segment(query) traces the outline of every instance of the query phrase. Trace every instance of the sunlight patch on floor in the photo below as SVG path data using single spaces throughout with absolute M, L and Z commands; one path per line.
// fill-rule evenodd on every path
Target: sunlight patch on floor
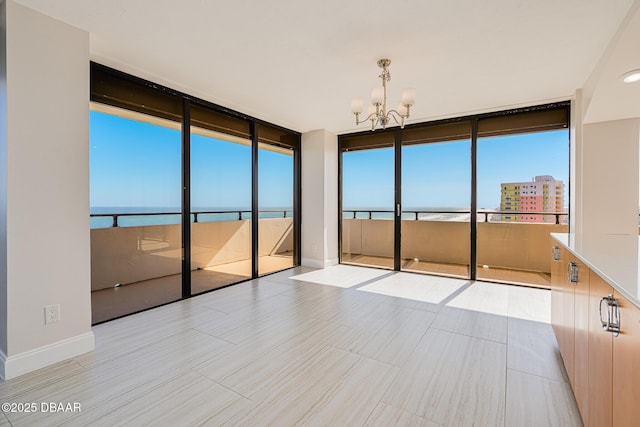
M 463 287 L 471 283 L 467 280 L 443 277 L 430 276 L 411 273 L 398 272 L 388 277 L 383 278 L 375 282 L 360 288 L 358 290 L 391 296 L 436 304 L 439 304 Z
M 323 269 L 290 277 L 290 279 L 344 288 L 349 288 L 382 276 L 390 274 L 390 272 L 385 270 L 375 269 L 345 265 L 337 265 Z

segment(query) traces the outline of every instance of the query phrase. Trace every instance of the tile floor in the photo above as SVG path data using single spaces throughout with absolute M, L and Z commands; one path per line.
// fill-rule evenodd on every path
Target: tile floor
M 280 426 L 317 425 L 342 426 L 580 426 L 581 422 L 549 322 L 549 291 L 536 289 L 339 265 L 321 271 L 300 267 L 96 326 L 96 351 L 0 384 L 0 402 L 80 402 L 81 413 L 0 413 L 0 426 L 47 426 L 52 425 L 105 426 L 275 425 Z

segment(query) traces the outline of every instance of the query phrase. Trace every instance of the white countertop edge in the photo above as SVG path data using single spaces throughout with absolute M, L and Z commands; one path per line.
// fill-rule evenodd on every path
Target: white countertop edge
M 640 301 L 637 295 L 630 294 L 625 287 L 614 279 L 605 271 L 571 247 L 568 241 L 569 239 L 569 233 L 550 233 L 551 237 L 559 243 L 575 256 L 605 281 L 615 290 L 632 303 L 638 308 L 640 308 Z

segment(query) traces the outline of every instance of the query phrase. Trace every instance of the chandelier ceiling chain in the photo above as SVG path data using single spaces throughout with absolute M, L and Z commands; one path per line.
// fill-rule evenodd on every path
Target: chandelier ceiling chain
M 404 89 L 402 93 L 402 100 L 398 105 L 397 109 L 387 111 L 387 82 L 391 80 L 390 72 L 388 68 L 391 62 L 389 59 L 379 59 L 376 64 L 382 69 L 382 73 L 378 76 L 382 82 L 382 86 L 372 88 L 371 96 L 371 104 L 367 111 L 367 117 L 360 121 L 360 115 L 363 111 L 363 103 L 362 98 L 356 98 L 352 99 L 351 104 L 352 113 L 356 116 L 356 126 L 367 121 L 371 121 L 371 130 L 375 130 L 377 126 L 381 126 L 384 130 L 392 120 L 403 128 L 405 119 L 409 118 L 410 113 L 410 109 L 415 103 L 416 94 L 415 89 L 411 88 Z

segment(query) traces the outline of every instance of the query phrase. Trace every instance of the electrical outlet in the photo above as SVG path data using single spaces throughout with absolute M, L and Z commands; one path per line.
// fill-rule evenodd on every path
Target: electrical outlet
M 60 304 L 54 304 L 52 305 L 48 305 L 44 307 L 45 315 L 45 324 L 49 324 L 57 322 L 60 320 Z

